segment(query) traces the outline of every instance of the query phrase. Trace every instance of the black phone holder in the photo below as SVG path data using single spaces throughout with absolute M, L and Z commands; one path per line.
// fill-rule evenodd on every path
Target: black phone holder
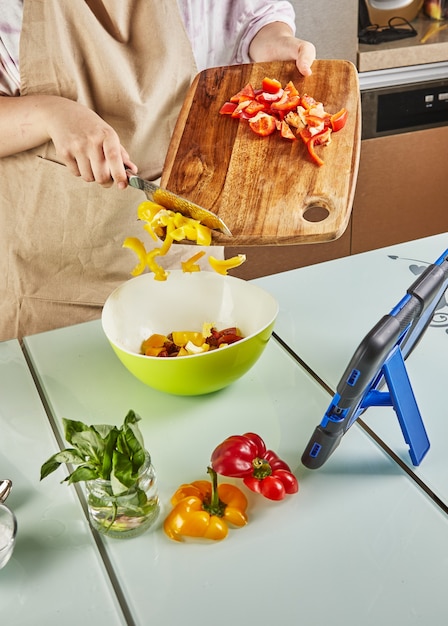
M 413 465 L 418 466 L 430 448 L 430 442 L 412 388 L 406 368 L 405 361 L 422 337 L 432 318 L 436 309 L 448 286 L 448 248 L 411 286 L 404 297 L 388 315 L 383 316 L 362 341 L 350 361 L 337 387 L 336 392 L 321 422 L 316 428 L 302 456 L 302 463 L 312 470 L 322 466 L 339 444 L 343 436 L 360 415 L 371 406 L 392 406 L 397 416 Z M 387 391 L 381 390 L 386 385 Z

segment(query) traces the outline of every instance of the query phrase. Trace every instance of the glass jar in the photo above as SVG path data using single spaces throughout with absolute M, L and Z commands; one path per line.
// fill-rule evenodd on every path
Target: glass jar
M 155 471 L 149 453 L 134 486 L 117 495 L 113 493 L 111 481 L 100 479 L 86 481 L 88 511 L 91 524 L 98 532 L 114 538 L 128 538 L 140 535 L 150 528 L 156 520 L 160 511 L 160 506 Z
M 14 513 L 4 504 L 0 502 L 0 569 L 2 569 L 8 562 L 12 555 L 15 543 L 17 530 L 17 521 Z

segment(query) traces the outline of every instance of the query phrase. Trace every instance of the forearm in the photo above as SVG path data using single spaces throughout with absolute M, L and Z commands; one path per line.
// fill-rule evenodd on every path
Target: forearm
M 37 95 L 17 97 L 0 96 L 0 157 L 4 157 L 30 149 L 47 142 L 50 138 L 46 128 L 44 120 L 45 116 L 44 112 L 48 107 L 53 106 L 55 100 L 61 100 L 56 96 L 45 96 Z
M 20 97 L 0 97 L 0 157 L 16 154 L 40 145 L 50 140 L 53 142 L 58 158 L 76 176 L 80 176 L 87 182 L 97 182 L 102 185 L 109 186 L 115 181 L 119 188 L 125 188 L 127 184 L 125 166 L 136 172 L 137 168 L 124 148 L 116 131 L 95 112 L 81 104 L 66 98 L 55 96 L 37 95 Z
M 316 50 L 313 44 L 304 40 L 297 39 L 288 25 L 282 22 L 273 22 L 261 28 L 252 40 L 249 49 L 250 58 L 255 62 L 263 62 L 295 60 L 298 68 L 304 76 L 311 74 L 311 66 L 315 59 Z

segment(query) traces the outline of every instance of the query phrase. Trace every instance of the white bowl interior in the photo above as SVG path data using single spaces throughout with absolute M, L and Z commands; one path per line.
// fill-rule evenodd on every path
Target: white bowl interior
M 231 326 L 237 326 L 246 339 L 263 329 L 274 319 L 278 311 L 278 304 L 273 296 L 259 287 L 246 281 L 230 276 L 224 276 L 208 271 L 188 274 L 178 270 L 173 270 L 166 281 L 156 281 L 151 274 L 144 274 L 128 281 L 116 289 L 108 298 L 103 309 L 102 321 L 105 334 L 110 340 L 121 348 L 133 353 L 139 353 L 142 341 L 154 333 L 168 334 L 173 331 L 201 331 L 204 322 L 213 323 L 219 330 Z

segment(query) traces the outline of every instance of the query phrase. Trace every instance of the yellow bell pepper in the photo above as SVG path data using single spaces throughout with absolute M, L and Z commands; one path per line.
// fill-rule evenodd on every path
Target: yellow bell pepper
M 174 241 L 179 242 L 186 239 L 202 246 L 211 246 L 212 232 L 210 228 L 204 225 L 198 220 L 187 217 L 178 212 L 170 210 L 155 202 L 145 201 L 138 206 L 137 213 L 138 219 L 144 222 L 144 228 L 154 241 L 161 240 L 162 242 L 160 247 L 147 252 L 144 245 L 138 238 L 129 237 L 124 241 L 123 246 L 131 249 L 137 254 L 138 263 L 130 273 L 134 276 L 140 275 L 148 267 L 150 271 L 154 272 L 156 280 L 166 280 L 169 274 L 155 260 L 155 256 L 165 256 Z M 227 274 L 228 270 L 240 266 L 246 259 L 245 255 L 240 254 L 229 259 L 219 260 L 213 257 L 208 257 L 212 269 L 221 274 Z M 200 271 L 200 267 L 196 262 L 206 253 L 202 251 L 185 261 L 181 261 L 183 272 L 195 272 Z
M 235 256 L 224 260 L 219 260 L 212 256 L 209 256 L 209 262 L 213 270 L 220 274 L 226 275 L 230 269 L 233 269 L 239 266 L 246 261 L 246 256 L 243 254 L 239 254 Z
M 184 541 L 184 537 L 191 537 L 218 540 L 224 539 L 228 533 L 228 525 L 243 527 L 248 521 L 246 513 L 247 505 L 247 498 L 240 489 L 230 483 L 217 484 L 217 473 L 211 468 L 207 469 L 212 481 L 197 481 L 180 486 L 171 498 L 173 508 L 164 521 L 164 530 L 169 538 L 179 542 Z
M 192 342 L 196 346 L 200 347 L 204 342 L 204 337 L 201 332 L 191 331 L 172 331 L 172 339 L 175 344 L 182 347 L 186 345 L 188 342 Z
M 138 219 L 147 222 L 151 222 L 156 214 L 160 211 L 165 209 L 163 206 L 152 201 L 145 201 L 140 203 L 137 209 L 137 215 Z
M 181 261 L 182 269 L 184 273 L 190 273 L 200 271 L 200 266 L 196 262 L 205 255 L 205 251 L 200 251 L 185 261 Z
M 144 245 L 142 241 L 135 237 L 127 237 L 121 246 L 128 248 L 134 251 L 138 258 L 138 263 L 131 272 L 131 275 L 136 276 L 140 275 L 145 270 L 147 263 L 147 253 Z
M 155 257 L 161 255 L 161 250 L 158 248 L 156 248 L 147 253 L 146 257 L 148 268 L 155 274 L 154 278 L 157 280 L 163 281 L 167 279 L 169 273 L 163 268 L 155 261 Z
M 169 341 L 165 335 L 159 334 L 154 333 L 149 337 L 142 342 L 141 347 L 141 353 L 147 356 L 158 356 L 165 346 L 165 342 Z

